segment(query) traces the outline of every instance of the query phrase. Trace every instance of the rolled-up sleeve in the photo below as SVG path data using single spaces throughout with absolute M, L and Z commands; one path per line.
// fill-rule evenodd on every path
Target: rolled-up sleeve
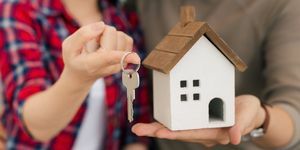
M 290 143 L 286 148 L 290 148 L 300 143 L 300 68 L 300 9 L 298 8 L 300 5 L 300 0 L 289 0 L 277 16 L 272 25 L 268 33 L 267 39 L 265 47 L 265 61 L 266 66 L 264 74 L 266 80 L 266 84 L 265 97 L 268 103 L 280 105 L 293 119 L 295 130 L 293 139 Z
M 27 5 L 18 3 L 8 2 L 0 2 L 0 43 L 0 65 L 1 79 L 3 83 L 3 98 L 5 102 L 5 109 L 4 120 L 12 120 L 11 127 L 9 128 L 19 129 L 25 133 L 28 133 L 22 119 L 22 110 L 24 103 L 28 97 L 47 88 L 50 84 L 50 82 L 43 60 L 44 55 L 40 46 L 39 47 L 38 29 L 36 29 L 32 16 L 30 16 L 30 9 Z

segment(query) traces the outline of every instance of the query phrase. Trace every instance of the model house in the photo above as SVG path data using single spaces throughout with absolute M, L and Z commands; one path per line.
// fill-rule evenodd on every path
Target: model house
M 246 65 L 231 49 L 205 22 L 195 21 L 195 9 L 192 7 L 181 7 L 181 19 L 152 51 L 143 62 L 143 65 L 153 70 L 154 114 L 155 119 L 167 127 L 172 130 L 182 130 L 204 128 L 226 127 L 234 125 L 235 119 L 235 68 L 240 71 L 244 71 L 247 67 Z

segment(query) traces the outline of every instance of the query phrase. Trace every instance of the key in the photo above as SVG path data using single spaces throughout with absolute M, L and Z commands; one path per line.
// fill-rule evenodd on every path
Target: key
M 127 113 L 128 121 L 131 122 L 133 121 L 133 116 L 134 112 L 133 107 L 133 102 L 135 98 L 135 89 L 139 87 L 139 73 L 138 75 L 137 71 L 131 69 L 127 69 L 122 72 L 122 82 L 125 87 L 126 87 L 127 91 L 127 109 L 128 115 Z

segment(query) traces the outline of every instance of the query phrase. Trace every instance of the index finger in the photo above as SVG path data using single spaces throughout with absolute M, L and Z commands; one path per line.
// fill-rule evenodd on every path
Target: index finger
M 97 38 L 101 35 L 105 28 L 105 26 L 103 22 L 97 22 L 99 23 L 95 23 L 88 25 L 82 27 L 68 37 L 63 43 L 64 47 L 67 46 L 67 49 L 70 49 L 70 47 L 74 48 L 77 50 L 81 50 L 87 42 L 95 38 Z

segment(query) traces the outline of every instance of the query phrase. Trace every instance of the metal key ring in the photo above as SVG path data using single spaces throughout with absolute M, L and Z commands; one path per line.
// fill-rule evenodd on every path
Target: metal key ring
M 121 63 L 120 61 L 121 67 L 123 72 L 127 72 L 126 71 L 124 67 L 124 61 L 128 55 L 129 55 L 135 52 L 127 52 L 122 56 Z M 139 69 L 141 64 L 139 63 L 135 65 L 137 65 L 137 68 L 133 71 L 137 72 Z

